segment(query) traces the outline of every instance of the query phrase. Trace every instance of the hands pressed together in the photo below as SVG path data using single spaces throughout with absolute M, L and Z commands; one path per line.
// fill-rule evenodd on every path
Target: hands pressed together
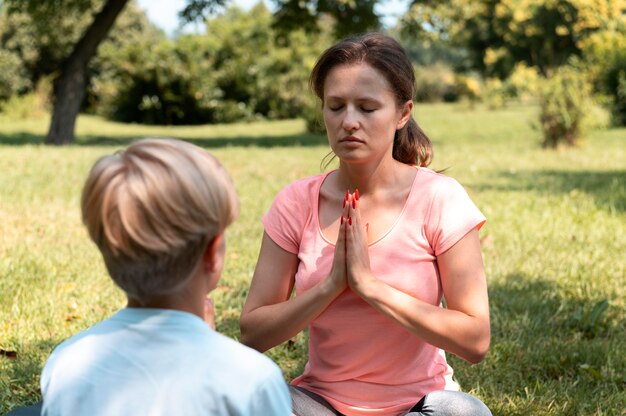
M 362 296 L 367 289 L 379 282 L 371 272 L 368 248 L 368 224 L 363 224 L 359 208 L 359 194 L 358 189 L 351 195 L 348 190 L 344 198 L 339 231 L 335 248 L 334 259 L 330 277 L 337 286 L 342 291 L 349 287 L 353 291 Z

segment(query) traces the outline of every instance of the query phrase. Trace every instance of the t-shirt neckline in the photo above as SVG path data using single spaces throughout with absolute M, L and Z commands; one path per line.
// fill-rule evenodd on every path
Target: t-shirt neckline
M 404 216 L 415 189 L 417 181 L 417 178 L 420 172 L 420 168 L 415 165 L 416 173 L 411 188 L 401 211 L 394 222 L 388 230 L 375 240 L 368 244 L 369 248 L 380 242 L 387 236 L 392 233 L 401 221 Z M 323 233 L 319 220 L 319 203 L 321 187 L 330 174 L 338 170 L 339 169 L 334 169 L 323 175 L 318 183 L 314 193 L 313 210 L 314 219 L 318 233 L 325 242 L 334 247 L 335 243 L 330 241 Z

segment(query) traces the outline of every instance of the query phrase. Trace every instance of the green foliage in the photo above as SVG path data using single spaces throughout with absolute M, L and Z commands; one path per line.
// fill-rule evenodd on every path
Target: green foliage
M 305 122 L 307 131 L 312 133 L 321 134 L 325 134 L 326 130 L 323 117 L 322 108 L 322 104 L 318 98 L 312 93 L 309 93 L 301 117 Z
M 472 66 L 489 77 L 507 78 L 517 62 L 522 62 L 532 67 L 537 67 L 543 75 L 564 64 L 573 56 L 580 56 L 585 39 L 599 31 L 607 30 L 626 21 L 623 11 L 626 7 L 624 0 L 603 0 L 599 1 L 577 0 L 453 0 L 452 2 L 416 1 L 403 19 L 404 32 L 412 36 L 448 42 L 466 49 Z
M 22 95 L 12 95 L 7 101 L 0 101 L 0 113 L 8 119 L 15 120 L 40 119 L 44 118 L 49 114 L 51 106 L 50 99 L 52 86 L 49 77 L 39 80 L 37 88 L 33 91 Z
M 415 99 L 419 102 L 431 102 L 454 101 L 454 94 L 455 76 L 452 68 L 445 64 L 441 63 L 436 63 L 430 66 L 415 66 L 416 86 L 416 95 Z
M 607 98 L 608 106 L 612 112 L 614 124 L 626 126 L 626 25 L 616 26 L 614 30 L 609 30 L 598 33 L 588 39 L 584 44 L 584 50 L 589 73 L 594 84 L 595 90 Z
M 415 117 L 435 143 L 434 167 L 459 180 L 488 219 L 480 234 L 488 282 L 492 328 L 491 350 L 483 362 L 472 366 L 448 354 L 461 388 L 482 398 L 496 416 L 515 415 L 563 416 L 568 415 L 622 416 L 625 407 L 626 334 L 626 236 L 623 231 L 626 204 L 624 128 L 590 132 L 584 145 L 549 153 L 537 147 L 530 124 L 537 118 L 538 108 L 512 104 L 498 111 L 466 110 L 456 104 L 417 105 Z M 102 260 L 81 224 L 79 209 L 80 189 L 90 165 L 100 156 L 114 151 L 139 136 L 176 136 L 206 147 L 221 159 L 233 178 L 241 201 L 241 216 L 228 230 L 226 262 L 222 279 L 215 293 L 217 329 L 238 340 L 238 318 L 246 296 L 264 231 L 260 219 L 281 187 L 298 178 L 319 173 L 319 162 L 329 150 L 324 137 L 304 135 L 304 123 L 297 120 L 186 127 L 166 127 L 119 124 L 88 115 L 78 118 L 77 144 L 61 148 L 41 147 L 46 126 L 41 120 L 12 120 L 0 116 L 0 348 L 17 352 L 16 361 L 0 356 L 0 414 L 39 399 L 38 374 L 55 344 L 108 316 L 124 305 L 123 296 L 107 276 Z M 306 361 L 306 338 L 304 334 L 266 353 L 277 361 L 289 381 L 301 372 Z
M 497 78 L 489 78 L 484 81 L 484 87 L 479 99 L 491 109 L 497 109 L 504 108 L 509 102 L 513 101 L 528 104 L 536 102 L 539 95 L 542 78 L 539 74 L 536 68 L 528 67 L 523 63 L 519 63 L 515 67 L 509 77 L 504 80 Z
M 207 35 L 187 35 L 171 41 L 150 33 L 129 44 L 104 47 L 100 59 L 101 75 L 94 78 L 93 97 L 100 97 L 94 106 L 95 112 L 119 121 L 153 124 L 194 124 L 248 121 L 260 118 L 280 119 L 296 117 L 304 113 L 308 94 L 308 75 L 317 57 L 330 40 L 327 34 L 307 35 L 302 31 L 293 32 L 281 39 L 272 27 L 272 15 L 261 2 L 247 13 L 235 7 L 228 8 L 223 14 L 207 20 Z
M 26 93 L 32 88 L 34 80 L 31 71 L 38 54 L 29 27 L 25 24 L 26 16 L 22 15 L 9 16 L 5 8 L 0 7 L 0 102 L 8 99 L 13 95 Z
M 19 57 L 14 53 L 4 49 L 0 49 L 0 102 L 8 99 L 13 96 L 27 91 L 31 87 L 31 82 L 27 75 Z
M 544 82 L 541 93 L 540 102 L 541 109 L 540 120 L 543 136 L 542 147 L 556 148 L 561 142 L 570 145 L 575 145 L 584 133 L 584 127 L 585 119 L 589 111 L 591 100 L 591 88 L 586 78 L 573 68 L 563 67 L 558 70 Z
M 0 9 L 0 102 L 16 95 L 31 93 L 42 78 L 56 75 L 62 60 L 67 56 L 91 20 L 91 16 L 101 5 L 101 1 L 73 3 L 50 2 L 8 2 L 9 7 Z M 155 38 L 164 39 L 164 34 L 150 23 L 145 15 L 132 1 L 120 15 L 113 29 L 106 40 L 101 44 L 99 53 L 90 64 L 88 77 L 93 81 L 89 83 L 85 105 L 88 111 L 95 111 L 101 97 L 111 93 L 110 84 L 104 87 L 115 75 L 111 67 L 112 63 L 111 56 L 127 46 L 137 44 L 150 45 Z M 48 102 L 51 97 L 45 97 Z
M 293 31 L 304 29 L 308 33 L 314 33 L 320 31 L 321 27 L 320 23 L 327 19 L 332 20 L 332 28 L 335 39 L 341 38 L 358 33 L 374 30 L 380 27 L 379 19 L 374 9 L 378 0 L 275 0 L 277 7 L 274 27 L 283 35 Z
M 462 99 L 472 102 L 477 101 L 481 94 L 480 78 L 472 75 L 456 74 L 450 66 L 442 62 L 438 62 L 434 64 L 426 66 L 414 66 L 416 81 L 416 101 L 428 103 L 445 102 L 455 102 Z
M 58 70 L 63 59 L 70 54 L 73 47 L 92 20 L 92 15 L 102 6 L 103 0 L 55 0 L 49 1 L 27 0 L 5 0 L 6 8 L 3 12 L 8 23 L 0 32 L 2 37 L 7 39 L 10 49 L 18 51 L 34 85 L 40 77 L 50 74 Z

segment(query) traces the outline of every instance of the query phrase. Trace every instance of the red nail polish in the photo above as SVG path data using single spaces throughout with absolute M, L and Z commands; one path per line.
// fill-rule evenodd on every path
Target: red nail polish
M 352 225 L 352 219 L 350 215 L 348 218 L 348 221 L 349 225 Z
M 341 225 L 342 225 L 344 221 L 344 217 L 342 216 L 341 215 L 340 224 Z
M 352 205 L 353 209 L 356 209 L 356 199 L 353 199 L 352 201 Z
M 346 200 L 350 199 L 349 198 L 349 190 L 346 190 L 345 199 Z
M 358 201 L 360 197 L 359 194 L 358 188 L 356 188 L 355 193 L 355 197 L 357 201 Z
M 343 208 L 345 208 L 347 200 L 348 199 L 344 199 L 343 204 Z

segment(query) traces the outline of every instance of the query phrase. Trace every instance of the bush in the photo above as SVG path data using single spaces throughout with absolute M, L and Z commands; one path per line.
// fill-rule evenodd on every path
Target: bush
M 8 119 L 17 120 L 43 118 L 48 114 L 51 108 L 50 97 L 51 96 L 52 84 L 50 77 L 45 77 L 40 80 L 35 90 L 26 94 L 20 95 L 13 95 L 7 100 L 0 103 L 0 112 L 4 114 Z
M 470 74 L 456 74 L 454 81 L 454 101 L 463 101 L 469 103 L 470 107 L 473 107 L 476 102 L 480 99 L 482 92 L 481 82 L 478 77 Z M 453 98 L 450 94 L 448 98 Z
M 323 117 L 320 100 L 312 93 L 310 93 L 306 102 L 305 107 L 302 113 L 301 117 L 306 123 L 306 127 L 308 132 L 319 134 L 325 134 L 326 130 L 324 122 Z
M 517 63 L 514 68 L 513 71 L 505 83 L 507 92 L 510 96 L 519 100 L 524 103 L 530 102 L 538 96 L 540 77 L 537 67 L 530 67 L 523 63 Z
M 576 145 L 578 140 L 582 137 L 585 125 L 585 118 L 590 108 L 591 100 L 591 88 L 586 78 L 580 72 L 568 67 L 561 67 L 554 74 L 543 82 L 540 93 L 540 122 L 543 134 L 542 147 L 555 148 L 561 143 L 569 145 Z
M 623 51 L 622 56 L 616 58 L 607 65 L 600 81 L 601 85 L 601 91 L 607 99 L 607 105 L 611 112 L 613 124 L 617 126 L 626 126 L 626 51 Z
M 130 45 L 102 48 L 100 70 L 92 79 L 91 111 L 119 121 L 153 124 L 190 124 L 223 123 L 257 120 L 261 118 L 276 119 L 295 118 L 309 113 L 306 101 L 308 95 L 307 80 L 316 58 L 330 41 L 324 33 L 307 35 L 302 31 L 293 32 L 279 41 L 276 31 L 272 27 L 272 15 L 262 2 L 249 11 L 231 7 L 207 21 L 207 35 L 186 35 L 173 40 L 148 34 Z
M 583 44 L 583 50 L 590 75 L 596 92 L 603 95 L 607 98 L 607 104 L 612 114 L 614 125 L 626 126 L 626 35 L 623 31 L 613 30 L 600 31 L 589 37 Z
M 456 101 L 457 97 L 455 90 L 455 75 L 451 67 L 442 63 L 438 63 L 428 66 L 415 66 L 416 82 L 416 101 L 421 102 L 431 102 Z
M 493 110 L 504 108 L 506 105 L 509 94 L 507 90 L 507 85 L 497 78 L 488 78 L 485 82 L 483 92 L 481 95 L 481 100 L 486 104 L 488 109 Z

